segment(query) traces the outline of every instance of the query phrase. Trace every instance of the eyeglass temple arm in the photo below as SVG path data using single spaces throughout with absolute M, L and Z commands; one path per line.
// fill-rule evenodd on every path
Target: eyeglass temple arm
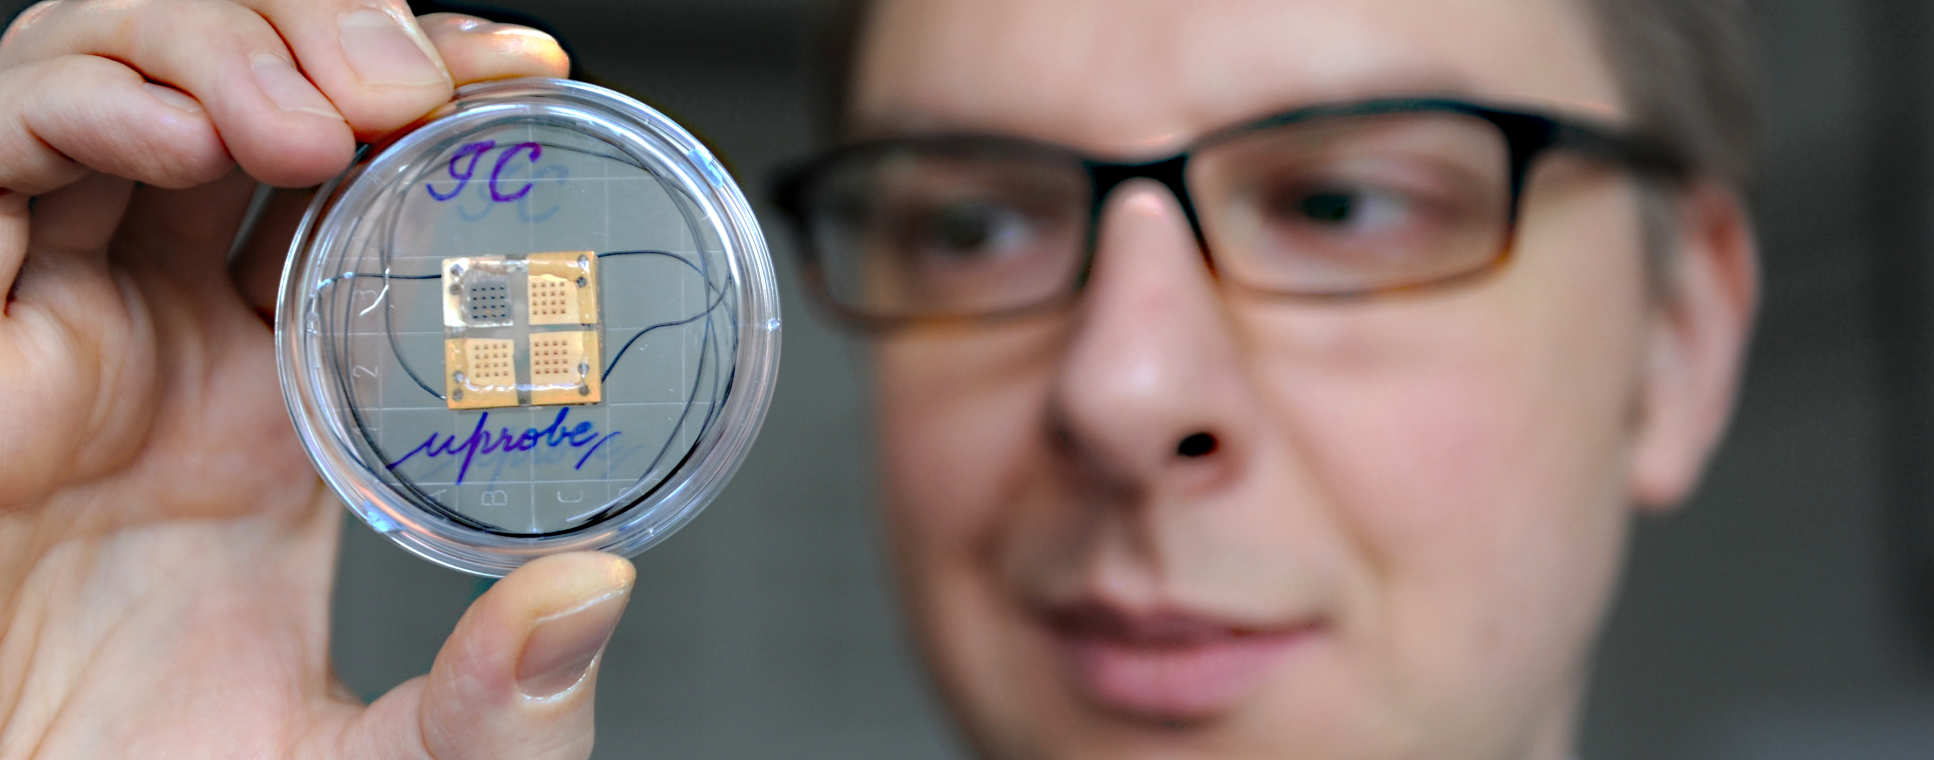
M 1632 169 L 1674 181 L 1683 181 L 1693 173 L 1693 167 L 1679 153 L 1660 140 L 1644 135 L 1629 135 L 1619 134 L 1593 126 L 1557 122 L 1552 125 L 1551 140 L 1552 145 L 1616 161 Z

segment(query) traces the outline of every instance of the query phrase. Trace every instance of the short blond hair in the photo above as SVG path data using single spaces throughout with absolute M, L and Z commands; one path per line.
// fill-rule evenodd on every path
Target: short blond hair
M 1585 0 L 1596 20 L 1601 42 L 1637 129 L 1667 142 L 1704 172 L 1743 186 L 1752 178 L 1759 138 L 1759 105 L 1751 13 L 1747 0 Z
M 1750 8 L 1746 0 L 1582 0 L 1595 21 L 1608 66 L 1614 71 L 1636 130 L 1662 140 L 1693 163 L 1699 172 L 1743 187 L 1753 175 L 1759 131 L 1758 95 Z M 825 123 L 833 135 L 840 134 L 849 107 L 850 79 L 871 0 L 826 0 L 823 20 L 824 59 L 829 65 L 821 69 Z

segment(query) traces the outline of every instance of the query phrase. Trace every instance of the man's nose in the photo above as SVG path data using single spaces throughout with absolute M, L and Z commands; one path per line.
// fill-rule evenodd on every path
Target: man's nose
M 1119 187 L 1107 201 L 1100 215 L 1094 263 L 1055 382 L 1048 421 L 1055 439 L 1082 470 L 1103 478 L 1110 490 L 1124 489 L 1142 499 L 1185 499 L 1228 480 L 1242 465 L 1250 444 L 1253 410 L 1236 327 L 1177 200 L 1164 186 L 1140 179 Z

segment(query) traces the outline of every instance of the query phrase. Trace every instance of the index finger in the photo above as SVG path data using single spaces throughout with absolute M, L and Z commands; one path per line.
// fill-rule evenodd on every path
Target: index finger
M 432 43 L 401 0 L 242 0 L 238 3 L 258 13 L 276 29 L 296 57 L 304 75 L 328 98 L 359 138 L 367 141 L 403 126 L 449 100 L 455 83 Z
M 174 86 L 203 106 L 227 151 L 253 175 L 272 184 L 295 186 L 313 184 L 341 170 L 353 153 L 352 135 L 333 106 L 298 70 L 276 29 L 255 12 L 232 3 L 209 0 L 130 0 L 112 3 L 78 3 L 70 1 L 47 4 L 30 19 L 16 22 L 0 49 L 0 65 L 11 68 L 78 55 L 91 55 L 123 63 L 148 80 Z M 105 135 L 107 145 L 126 144 L 126 134 Z

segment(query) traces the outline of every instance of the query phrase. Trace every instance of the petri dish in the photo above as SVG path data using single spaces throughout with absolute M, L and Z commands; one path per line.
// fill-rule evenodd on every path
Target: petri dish
M 345 173 L 319 189 L 293 240 L 280 287 L 275 329 L 281 382 L 291 419 L 314 465 L 351 511 L 380 533 L 428 560 L 469 573 L 497 577 L 540 555 L 582 549 L 639 554 L 687 524 L 714 499 L 742 463 L 764 418 L 776 379 L 782 325 L 770 254 L 750 206 L 731 176 L 697 139 L 663 114 L 615 91 L 563 79 L 519 79 L 467 86 L 452 103 L 385 143 L 367 147 Z

